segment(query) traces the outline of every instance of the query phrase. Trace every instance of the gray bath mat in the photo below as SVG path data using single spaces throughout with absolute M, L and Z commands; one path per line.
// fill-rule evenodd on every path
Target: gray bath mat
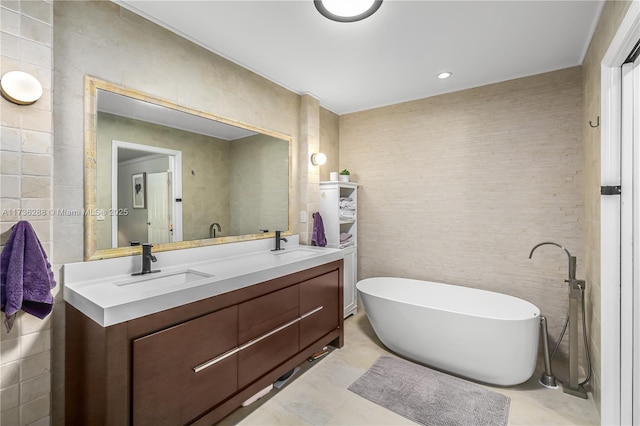
M 349 387 L 351 391 L 400 415 L 420 424 L 429 426 L 436 425 L 506 425 L 509 413 L 510 398 L 501 394 L 486 389 L 478 385 L 399 358 L 381 355 L 369 369 Z

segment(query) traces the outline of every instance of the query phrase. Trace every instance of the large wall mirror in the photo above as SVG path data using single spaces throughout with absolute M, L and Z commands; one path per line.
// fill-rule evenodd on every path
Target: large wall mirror
M 154 244 L 154 252 L 273 237 L 276 230 L 292 233 L 291 186 L 291 137 L 158 99 L 90 77 L 86 77 L 85 108 L 85 260 L 103 259 L 140 253 L 140 244 L 148 242 Z

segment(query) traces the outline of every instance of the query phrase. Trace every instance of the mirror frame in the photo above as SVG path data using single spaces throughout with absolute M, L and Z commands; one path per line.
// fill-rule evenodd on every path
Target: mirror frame
M 292 195 L 292 144 L 293 138 L 289 135 L 229 119 L 210 113 L 197 110 L 146 94 L 137 90 L 122 87 L 115 84 L 86 75 L 85 79 L 84 100 L 84 144 L 85 148 L 84 165 L 84 261 L 106 259 L 141 254 L 141 246 L 122 247 L 97 250 L 97 217 L 95 213 L 97 209 L 97 90 L 104 90 L 198 116 L 267 135 L 287 141 L 289 150 L 288 165 L 289 169 L 288 190 L 288 229 L 283 231 L 282 236 L 292 235 L 293 216 Z M 261 233 L 165 243 L 154 244 L 154 252 L 209 246 L 233 242 L 248 241 L 275 237 L 275 232 Z

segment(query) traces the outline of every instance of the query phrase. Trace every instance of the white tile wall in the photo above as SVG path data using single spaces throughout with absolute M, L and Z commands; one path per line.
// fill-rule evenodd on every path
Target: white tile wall
M 51 90 L 52 72 L 53 4 L 49 1 L 34 0 L 30 1 L 1 1 L 0 6 L 2 57 L 0 74 L 13 70 L 27 71 L 38 78 L 44 89 L 44 95 L 38 102 L 30 106 L 18 106 L 0 98 L 2 110 L 0 155 L 2 179 L 0 197 L 3 209 L 47 209 L 51 207 L 53 157 L 51 148 L 52 134 Z M 51 319 L 41 320 L 20 312 L 11 332 L 7 333 L 3 323 L 0 332 L 0 423 L 8 425 L 50 425 L 51 375 Z M 46 251 L 51 255 L 51 217 L 22 215 L 6 211 L 0 219 L 2 223 L 0 244 L 4 244 L 10 233 L 11 226 L 19 220 L 27 220 L 31 222 Z

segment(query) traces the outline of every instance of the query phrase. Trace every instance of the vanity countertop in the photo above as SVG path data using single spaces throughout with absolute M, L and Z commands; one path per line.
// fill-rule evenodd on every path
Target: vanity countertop
M 64 265 L 64 300 L 104 327 L 105 327 L 228 292 L 331 262 L 343 258 L 343 250 L 320 247 L 292 245 L 278 252 L 265 249 L 206 259 L 198 259 L 191 263 L 171 261 L 158 265 L 154 263 L 151 269 L 162 269 L 157 273 L 133 276 L 129 271 L 122 272 L 115 266 L 123 264 L 122 260 L 111 259 L 106 261 L 82 262 Z M 167 252 L 161 252 L 156 257 L 167 256 Z M 128 264 L 128 269 L 135 270 Z

